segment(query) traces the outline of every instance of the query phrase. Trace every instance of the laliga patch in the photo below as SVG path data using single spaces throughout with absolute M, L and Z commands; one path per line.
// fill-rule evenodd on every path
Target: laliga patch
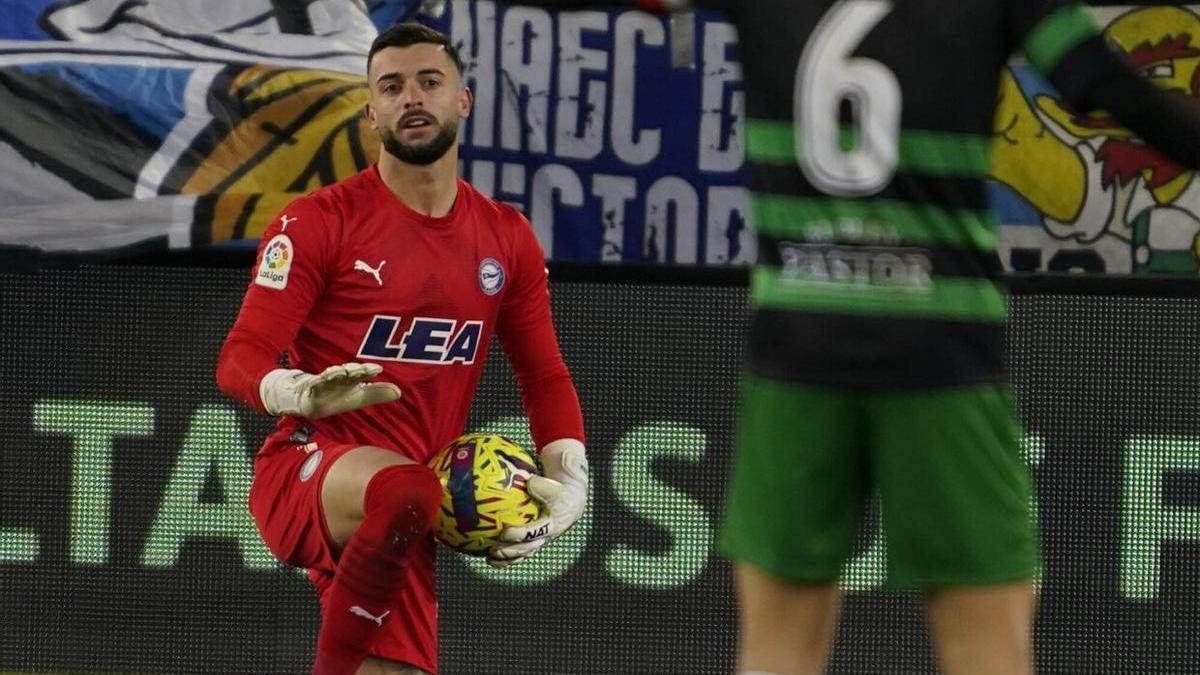
M 299 478 L 301 482 L 306 482 L 314 475 L 323 457 L 323 451 L 318 450 L 308 457 L 301 467 L 299 474 Z
M 497 293 L 503 288 L 505 281 L 505 276 L 504 269 L 498 261 L 489 257 L 481 261 L 478 270 L 478 277 L 481 290 L 487 295 L 491 296 Z
M 257 285 L 280 290 L 286 288 L 289 271 L 295 255 L 294 247 L 289 237 L 284 234 L 278 234 L 269 241 L 264 251 L 255 280 Z

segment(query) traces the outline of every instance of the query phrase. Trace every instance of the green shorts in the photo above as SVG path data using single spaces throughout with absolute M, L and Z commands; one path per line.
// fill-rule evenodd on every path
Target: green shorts
M 736 453 L 719 546 L 725 554 L 797 583 L 825 583 L 838 579 L 847 560 L 854 554 L 858 530 L 866 505 L 878 491 L 887 553 L 887 579 L 889 586 L 926 588 L 1002 583 L 1032 577 L 1037 565 L 1036 534 L 1030 509 L 1031 483 L 1019 449 L 1019 428 L 1008 386 L 991 384 L 927 389 L 875 390 L 815 387 L 745 375 L 743 385 Z

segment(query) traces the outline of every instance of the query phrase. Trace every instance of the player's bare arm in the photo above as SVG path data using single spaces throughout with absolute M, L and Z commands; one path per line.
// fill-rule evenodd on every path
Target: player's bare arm
M 1200 164 L 1200 110 L 1193 101 L 1179 92 L 1162 89 L 1149 82 L 1107 44 L 1101 36 L 1097 35 L 1087 39 L 1065 54 L 1050 74 L 1050 78 L 1068 103 L 1082 114 L 1102 109 L 1167 157 L 1182 165 L 1193 166 Z

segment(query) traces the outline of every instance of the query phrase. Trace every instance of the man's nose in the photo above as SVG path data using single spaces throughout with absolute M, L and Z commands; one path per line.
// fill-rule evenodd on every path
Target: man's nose
M 404 86 L 401 97 L 403 108 L 408 109 L 414 107 L 423 107 L 423 93 L 420 87 L 415 83 L 409 83 Z

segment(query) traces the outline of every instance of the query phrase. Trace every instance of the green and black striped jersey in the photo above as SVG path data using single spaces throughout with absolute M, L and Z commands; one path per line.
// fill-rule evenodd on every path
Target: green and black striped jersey
M 748 178 L 759 245 L 759 260 L 752 273 L 753 318 L 748 353 L 750 370 L 762 375 L 819 384 L 869 386 L 938 386 L 1002 380 L 1007 298 L 995 279 L 1001 270 L 996 252 L 997 226 L 985 188 L 1001 70 L 1018 51 L 1057 87 L 1064 101 L 1084 111 L 1100 107 L 1179 163 L 1200 166 L 1200 115 L 1186 100 L 1151 85 L 1109 51 L 1082 3 L 1051 0 L 627 0 L 652 12 L 699 7 L 723 11 L 737 27 L 746 95 Z M 591 6 L 589 0 L 514 0 L 563 10 Z
M 1065 53 L 1098 33 L 1094 22 L 1080 5 L 1048 0 L 758 0 L 707 4 L 723 6 L 739 29 L 746 92 L 748 177 L 760 256 L 752 273 L 751 302 L 755 310 L 748 355 L 750 368 L 761 375 L 834 385 L 889 386 L 944 385 L 1002 380 L 1006 297 L 995 279 L 1001 270 L 996 251 L 997 229 L 985 186 L 999 78 L 1012 53 L 1020 49 L 1037 68 L 1049 75 Z

